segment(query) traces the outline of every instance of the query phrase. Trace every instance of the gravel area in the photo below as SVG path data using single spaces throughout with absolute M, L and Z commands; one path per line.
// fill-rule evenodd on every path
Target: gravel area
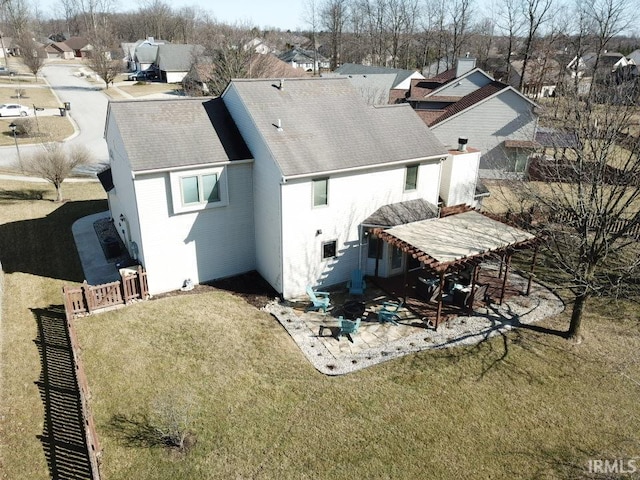
M 418 321 L 407 325 L 385 325 L 381 327 L 372 323 L 362 324 L 359 332 L 352 337 L 353 343 L 348 338 L 322 335 L 322 330 L 338 324 L 334 318 L 316 313 L 300 313 L 286 304 L 273 301 L 265 306 L 264 310 L 272 314 L 284 327 L 314 367 L 326 375 L 343 375 L 401 356 L 429 349 L 441 349 L 475 344 L 519 326 L 538 322 L 543 319 L 561 313 L 565 308 L 561 299 L 541 284 L 534 282 L 529 296 L 516 296 L 504 301 L 503 305 L 491 304 L 485 308 L 479 309 L 469 316 L 459 316 L 440 326 L 437 331 Z M 524 288 L 527 280 L 511 272 L 509 279 L 511 284 Z M 366 328 L 375 328 L 375 342 L 367 341 Z

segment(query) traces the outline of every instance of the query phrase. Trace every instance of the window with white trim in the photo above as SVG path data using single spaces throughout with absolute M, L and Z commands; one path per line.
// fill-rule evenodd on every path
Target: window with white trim
M 213 208 L 222 207 L 228 205 L 228 198 L 226 174 L 226 167 L 215 168 L 170 172 L 171 193 L 173 206 L 173 213 L 183 213 Z
M 328 178 L 324 178 L 322 179 L 317 179 L 313 180 L 313 207 L 324 206 L 328 205 Z
M 406 167 L 405 174 L 405 182 L 404 191 L 412 191 L 417 189 L 418 177 L 418 171 L 419 165 L 410 165 Z
M 187 206 L 195 204 L 206 204 L 220 201 L 220 197 L 218 176 L 215 172 L 211 174 L 207 174 L 181 177 L 180 180 L 182 196 L 182 202 L 183 206 Z

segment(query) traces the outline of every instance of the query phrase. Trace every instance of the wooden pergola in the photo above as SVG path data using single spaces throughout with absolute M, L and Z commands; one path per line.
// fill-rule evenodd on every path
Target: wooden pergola
M 445 275 L 468 268 L 472 268 L 471 283 L 471 294 L 468 305 L 473 305 L 480 264 L 490 258 L 500 257 L 500 273 L 505 265 L 499 304 L 503 303 L 509 268 L 512 255 L 518 250 L 535 248 L 532 260 L 526 295 L 529 295 L 540 239 L 530 233 L 486 216 L 475 210 L 467 209 L 459 213 L 435 219 L 425 220 L 399 225 L 388 229 L 378 228 L 371 229 L 372 233 L 385 242 L 397 248 L 418 261 L 435 276 L 439 278 L 440 287 L 435 328 L 439 325 L 441 316 Z M 408 269 L 405 261 L 405 288 Z

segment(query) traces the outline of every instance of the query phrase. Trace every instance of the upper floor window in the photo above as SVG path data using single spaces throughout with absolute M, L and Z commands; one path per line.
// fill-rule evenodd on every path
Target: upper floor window
M 196 204 L 205 204 L 220 201 L 220 195 L 218 181 L 218 175 L 215 173 L 202 175 L 181 177 L 182 204 L 185 206 Z
M 418 174 L 418 165 L 411 165 L 406 167 L 405 176 L 405 183 L 404 190 L 408 191 L 417 190 Z
M 182 213 L 224 206 L 228 204 L 228 198 L 226 174 L 226 169 L 223 167 L 215 168 L 201 169 L 188 171 L 170 172 L 171 193 L 173 206 L 173 213 Z
M 319 179 L 313 180 L 313 206 L 315 207 L 328 205 L 328 178 Z

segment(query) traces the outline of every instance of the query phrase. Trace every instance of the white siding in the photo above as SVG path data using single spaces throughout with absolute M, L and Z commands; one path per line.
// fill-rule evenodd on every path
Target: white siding
M 410 89 L 411 85 L 411 80 L 414 79 L 424 79 L 425 77 L 421 74 L 419 72 L 415 72 L 415 73 L 411 75 L 407 78 L 398 84 L 393 86 L 394 89 L 406 89 L 406 90 Z
M 452 149 L 457 147 L 459 137 L 468 137 L 470 146 L 482 151 L 481 168 L 508 168 L 510 160 L 509 152 L 505 150 L 503 142 L 507 139 L 528 140 L 533 140 L 536 122 L 536 116 L 533 112 L 533 105 L 528 102 L 514 92 L 507 90 L 499 95 L 460 114 L 435 125 L 431 127 L 432 131 L 447 148 Z
M 268 149 L 258 132 L 252 120 L 238 96 L 235 88 L 232 84 L 223 97 L 225 103 L 254 158 L 253 184 L 254 190 L 254 219 L 256 243 L 255 247 L 256 269 L 278 292 L 282 294 L 282 264 L 281 259 L 282 223 L 280 203 L 280 188 L 281 174 Z
M 131 171 L 131 165 L 118 128 L 113 118 L 109 115 L 105 136 L 110 158 L 110 165 L 115 188 L 108 193 L 109 205 L 112 217 L 118 233 L 126 247 L 132 257 L 136 258 L 133 242 L 137 245 L 138 249 L 137 259 L 144 263 L 144 254 L 140 237 L 139 220 L 134 183 Z
M 454 80 L 437 92 L 434 96 L 453 96 L 462 97 L 469 94 L 490 83 L 492 80 L 482 73 L 477 71 L 464 78 Z
M 480 151 L 463 153 L 457 152 L 452 152 L 443 163 L 442 170 L 442 176 L 440 190 L 440 195 L 444 202 L 445 206 L 449 206 L 461 204 L 466 204 L 472 206 L 476 203 L 474 201 L 480 156 Z
M 141 239 L 145 247 L 144 264 L 148 273 L 149 289 L 152 294 L 178 289 L 186 278 L 197 284 L 209 280 L 240 274 L 255 269 L 253 217 L 252 164 L 240 164 L 226 166 L 229 205 L 188 213 L 172 214 L 170 177 L 168 173 L 140 175 L 135 182 L 136 194 L 140 211 Z
M 312 208 L 312 179 L 289 181 L 283 188 L 283 201 L 282 205 L 284 232 L 283 240 L 284 274 L 283 297 L 288 298 L 303 295 L 307 284 L 315 286 L 328 286 L 348 281 L 352 270 L 359 267 L 364 269 L 367 256 L 366 241 L 360 249 L 359 225 L 380 207 L 389 204 L 419 198 L 436 204 L 438 199 L 438 184 L 440 172 L 440 162 L 431 162 L 420 165 L 417 190 L 404 193 L 405 170 L 403 166 L 353 174 L 332 175 L 329 179 L 329 198 L 327 206 Z M 322 260 L 322 243 L 337 240 L 337 258 Z
M 169 83 L 178 83 L 182 82 L 184 78 L 187 74 L 189 72 L 165 72 L 166 76 L 166 82 Z

